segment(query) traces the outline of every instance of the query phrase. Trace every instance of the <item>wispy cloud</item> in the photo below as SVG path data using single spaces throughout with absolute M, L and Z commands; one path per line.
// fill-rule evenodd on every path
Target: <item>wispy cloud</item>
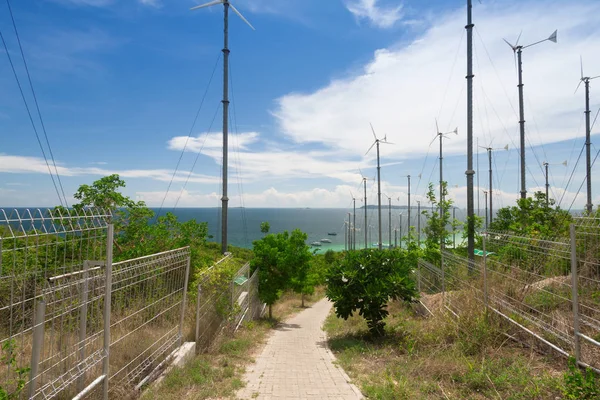
M 402 5 L 390 6 L 382 6 L 380 0 L 346 0 L 346 8 L 359 20 L 366 19 L 373 25 L 379 28 L 392 28 L 397 22 L 403 18 Z
M 69 167 L 59 164 L 57 168 L 59 175 L 64 177 L 77 176 L 104 176 L 112 174 L 118 174 L 124 178 L 141 178 L 150 179 L 163 182 L 169 182 L 173 174 L 173 170 L 161 169 L 109 169 L 93 167 Z M 31 157 L 0 154 L 0 173 L 25 174 L 48 174 L 48 169 L 43 159 L 36 157 Z M 218 176 L 214 176 L 192 173 L 189 177 L 189 182 L 203 184 L 213 184 L 218 183 L 220 179 Z M 184 182 L 188 180 L 189 171 L 180 171 L 173 178 L 174 182 Z

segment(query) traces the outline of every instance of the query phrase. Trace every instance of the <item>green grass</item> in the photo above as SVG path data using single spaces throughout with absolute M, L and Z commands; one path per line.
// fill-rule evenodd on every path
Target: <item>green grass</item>
M 367 398 L 382 399 L 549 399 L 561 398 L 562 375 L 564 360 L 548 360 L 529 349 L 520 347 L 501 333 L 500 321 L 476 311 L 470 314 L 465 314 L 458 320 L 440 315 L 425 319 L 414 314 L 411 307 L 396 303 L 390 305 L 390 315 L 386 320 L 386 337 L 374 341 L 367 333 L 367 328 L 362 318 L 355 316 L 344 321 L 331 314 L 323 327 L 328 333 L 330 346 L 342 366 Z

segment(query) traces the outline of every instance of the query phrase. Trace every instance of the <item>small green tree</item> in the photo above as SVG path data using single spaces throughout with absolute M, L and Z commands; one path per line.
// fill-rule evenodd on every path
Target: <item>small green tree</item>
M 268 222 L 262 222 L 260 225 L 260 229 L 263 234 L 268 234 L 270 230 L 270 223 Z
M 309 246 L 306 243 L 308 235 L 297 229 L 292 232 L 287 241 L 286 251 L 281 255 L 281 261 L 284 265 L 284 268 L 290 272 L 290 287 L 297 293 L 301 293 L 301 306 L 304 307 L 305 294 L 312 294 L 314 291 L 314 281 L 310 274 L 310 261 L 312 257 Z
M 452 243 L 452 236 L 448 226 L 454 226 L 459 223 L 451 217 L 451 211 L 453 204 L 453 200 L 448 197 L 447 183 L 442 181 L 442 191 L 444 199 L 442 202 L 437 198 L 433 183 L 429 183 L 427 197 L 431 205 L 431 210 L 425 210 L 421 213 L 426 216 L 427 220 L 424 230 L 426 236 L 425 243 L 424 258 L 431 262 L 436 262 L 440 260 L 440 244 L 443 242 L 446 247 Z M 443 208 L 443 213 L 440 213 L 440 204 Z
M 383 320 L 388 314 L 387 305 L 390 300 L 400 299 L 406 301 L 412 301 L 417 295 L 415 283 L 411 276 L 413 260 L 408 258 L 408 253 L 402 249 L 384 250 L 363 249 L 347 253 L 345 258 L 340 262 L 331 266 L 327 274 L 327 285 L 326 295 L 334 304 L 336 316 L 346 319 L 358 310 L 360 315 L 364 317 L 371 333 L 375 337 L 383 336 L 385 324 Z
M 282 292 L 288 285 L 290 274 L 286 264 L 282 262 L 282 255 L 286 253 L 289 235 L 287 231 L 276 234 L 269 234 L 259 240 L 253 242 L 254 257 L 251 261 L 251 266 L 253 271 L 259 268 L 259 296 L 260 300 L 269 306 L 269 318 L 272 318 L 272 306 L 280 297 Z
M 568 235 L 569 225 L 572 221 L 572 217 L 568 211 L 560 209 L 555 203 L 554 199 L 550 199 L 546 205 L 546 198 L 545 193 L 539 191 L 534 193 L 533 197 L 529 197 L 517 200 L 516 206 L 511 206 L 499 209 L 493 221 L 490 225 L 490 229 L 494 231 L 505 232 L 509 232 L 519 236 L 538 237 L 546 238 L 559 237 Z

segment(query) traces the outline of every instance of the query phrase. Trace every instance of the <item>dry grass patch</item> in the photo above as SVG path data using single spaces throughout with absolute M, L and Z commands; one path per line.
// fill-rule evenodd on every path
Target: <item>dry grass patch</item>
M 374 340 L 369 336 L 366 324 L 361 317 L 355 316 L 344 321 L 331 314 L 324 325 L 329 335 L 329 343 L 340 364 L 360 388 L 366 397 L 380 399 L 550 399 L 561 398 L 560 384 L 564 370 L 564 360 L 549 359 L 507 338 L 501 321 L 491 316 L 487 318 L 473 305 L 471 313 L 462 313 L 460 320 L 439 312 L 427 319 L 417 315 L 411 307 L 399 302 L 394 302 L 389 305 L 390 314 L 386 320 L 386 337 Z

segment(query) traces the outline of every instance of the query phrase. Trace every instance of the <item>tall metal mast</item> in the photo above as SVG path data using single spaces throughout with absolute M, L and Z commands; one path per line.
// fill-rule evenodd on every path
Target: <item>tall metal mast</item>
M 489 195 L 489 222 L 491 223 L 493 220 L 493 181 L 492 176 L 493 178 L 492 161 L 492 152 L 495 150 L 499 150 L 499 148 L 486 147 L 480 146 L 488 152 L 489 168 L 489 181 L 488 185 L 489 185 L 488 191 Z M 508 150 L 508 144 L 501 149 Z
M 469 262 L 469 272 L 474 268 L 474 239 L 475 235 L 474 212 L 474 200 L 473 177 L 475 173 L 473 169 L 473 77 L 473 59 L 472 55 L 473 45 L 473 29 L 474 25 L 472 22 L 472 0 L 467 0 L 467 24 L 465 28 L 467 31 L 467 127 L 467 169 L 465 173 L 467 178 L 467 246 Z
M 410 234 L 411 220 L 411 176 L 407 174 L 408 182 L 408 236 L 408 242 L 410 245 L 411 232 Z
M 223 177 L 222 200 L 222 219 L 221 224 L 222 228 L 221 247 L 221 251 L 223 254 L 227 252 L 228 236 L 228 155 L 228 114 L 229 108 L 228 85 L 229 59 L 230 51 L 228 47 L 228 20 L 229 4 L 228 0 L 224 0 L 224 38 L 223 59 L 223 98 L 222 102 L 223 110 L 223 167 L 222 171 Z
M 382 248 L 382 231 L 381 196 L 381 187 L 380 170 L 381 170 L 380 163 L 380 143 L 393 144 L 388 142 L 386 136 L 381 140 L 377 138 L 374 128 L 371 123 L 371 129 L 375 140 L 365 155 L 369 153 L 373 146 L 376 146 L 377 156 L 377 174 L 378 196 L 378 247 L 380 251 Z
M 443 204 L 444 200 L 443 179 L 443 140 L 447 135 L 451 133 L 458 134 L 458 128 L 451 132 L 440 132 L 436 120 L 437 135 L 439 138 L 439 160 L 440 164 L 439 179 L 439 192 L 440 190 L 439 199 L 439 204 L 440 228 L 440 233 L 442 236 L 445 229 L 445 226 L 443 226 L 444 210 Z M 440 249 L 444 251 L 445 245 L 445 238 L 441 236 L 440 243 Z
M 586 180 L 587 198 L 586 209 L 588 213 L 591 213 L 593 208 L 592 201 L 591 169 L 591 149 L 590 151 L 591 143 L 590 108 L 589 85 L 590 78 L 585 78 L 585 98 L 586 108 L 585 112 L 586 128 Z
M 377 170 L 378 202 L 378 249 L 382 251 L 382 220 L 381 199 L 381 191 L 380 170 L 381 170 L 380 161 L 379 140 L 376 140 L 377 160 Z
M 363 225 L 365 244 L 365 249 L 369 248 L 368 247 L 368 235 L 367 214 L 367 190 L 366 185 L 367 179 L 363 177 L 364 191 L 364 227 Z
M 228 91 L 229 59 L 230 51 L 228 45 L 228 36 L 229 10 L 230 8 L 247 24 L 254 30 L 254 28 L 238 10 L 227 0 L 217 0 L 197 6 L 190 9 L 194 10 L 221 4 L 224 6 L 224 34 L 223 61 L 223 97 L 222 101 L 223 109 L 223 168 L 222 207 L 222 217 L 221 224 L 222 228 L 221 237 L 221 249 L 222 253 L 227 253 L 228 227 L 228 131 L 228 118 L 229 100 Z
M 591 213 L 593 209 L 592 200 L 591 167 L 591 136 L 590 113 L 590 98 L 589 81 L 600 77 L 600 76 L 590 77 L 584 77 L 583 72 L 583 63 L 581 58 L 581 76 L 580 81 L 575 91 L 576 93 L 582 82 L 585 84 L 585 108 L 586 132 L 586 180 L 587 198 L 586 209 L 588 213 Z
M 521 199 L 525 199 L 527 194 L 526 185 L 525 141 L 525 125 L 523 91 L 524 86 L 522 76 L 522 50 L 540 43 L 547 41 L 557 42 L 557 31 L 554 31 L 548 38 L 525 46 L 519 45 L 518 43 L 520 36 L 520 34 L 515 45 L 510 44 L 506 39 L 505 41 L 513 50 L 517 54 L 518 74 L 519 106 L 520 141 L 520 187 L 521 185 L 520 193 Z

